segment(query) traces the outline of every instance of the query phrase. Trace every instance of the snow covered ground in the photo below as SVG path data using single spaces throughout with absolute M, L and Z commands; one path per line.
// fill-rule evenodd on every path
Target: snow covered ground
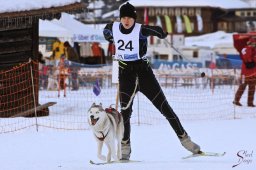
M 126 170 L 164 170 L 168 169 L 183 170 L 227 170 L 231 169 L 248 170 L 254 170 L 256 166 L 256 138 L 255 134 L 256 126 L 256 118 L 239 115 L 239 119 L 231 119 L 227 120 L 219 119 L 206 119 L 194 121 L 194 119 L 183 121 L 183 125 L 194 141 L 201 145 L 202 150 L 213 152 L 228 152 L 224 157 L 200 157 L 184 160 L 181 157 L 191 154 L 183 148 L 175 134 L 168 124 L 140 125 L 140 126 L 133 124 L 132 129 L 132 154 L 131 159 L 142 161 L 135 163 L 120 163 L 97 166 L 89 164 L 89 160 L 99 161 L 96 156 L 96 143 L 91 132 L 87 130 L 61 130 L 42 128 L 40 127 L 38 133 L 34 127 L 10 133 L 6 133 L 0 134 L 0 170 L 89 170 L 93 169 L 115 170 L 119 169 Z M 195 102 L 185 103 L 180 90 L 170 92 L 172 99 L 169 99 L 174 105 L 175 110 L 187 112 L 185 110 L 197 107 L 196 102 L 204 103 L 209 95 L 200 95 L 199 91 L 194 91 L 190 101 L 196 98 Z M 220 107 L 212 107 L 213 111 L 207 110 L 208 114 L 214 113 L 223 114 L 223 111 L 234 109 L 232 103 L 233 94 L 229 91 L 221 94 L 217 91 L 212 97 L 213 99 L 208 104 Z M 35 5 L 21 2 L 22 6 L 8 10 L 12 4 L 6 1 L 0 9 L 0 12 L 8 12 L 27 9 L 37 9 L 42 7 L 41 3 Z M 79 1 L 77 0 L 59 0 L 46 3 L 52 5 L 61 5 L 62 2 L 67 4 Z M 64 111 L 69 109 L 74 110 L 78 109 L 82 110 L 85 106 L 80 104 L 81 108 L 72 108 L 65 104 L 61 105 Z M 49 91 L 46 95 L 45 102 L 54 98 Z M 237 108 L 243 113 L 247 113 L 248 108 Z M 111 96 L 111 102 L 115 101 L 115 96 Z M 22 124 L 22 119 L 16 118 L 17 121 Z M 222 98 L 222 104 L 217 105 L 221 100 L 217 100 Z M 0 119 L 1 124 L 7 120 Z M 95 100 L 94 96 L 90 96 L 91 100 Z M 45 121 L 52 123 L 47 117 Z M 73 98 L 76 102 L 82 100 Z M 51 118 L 60 116 L 55 114 Z M 143 114 L 149 114 L 145 110 Z M 103 152 L 107 153 L 105 147 Z M 237 165 L 236 167 L 232 168 L 233 165 Z M 187 90 L 183 90 L 185 94 Z M 190 90 L 188 94 L 192 94 Z M 158 114 L 162 119 L 162 115 Z M 84 115 L 79 117 L 84 118 Z M 87 95 L 82 94 L 83 97 Z M 205 110 L 207 108 L 200 108 Z M 192 111 L 199 111 L 195 109 Z
M 101 94 L 97 97 L 92 93 L 92 89 L 84 89 L 82 88 L 78 91 L 68 91 L 66 99 L 63 97 L 57 98 L 57 91 L 40 91 L 40 103 L 44 103 L 50 101 L 56 101 L 57 105 L 50 107 L 50 116 L 37 119 L 39 125 L 52 127 L 50 128 L 40 127 L 37 133 L 34 118 L 0 119 L 1 128 L 0 141 L 0 170 L 89 170 L 94 169 L 115 170 L 119 169 L 126 170 L 141 170 L 145 169 L 152 170 L 172 169 L 179 170 L 218 170 L 239 169 L 254 170 L 256 166 L 256 135 L 255 137 L 256 124 L 255 109 L 244 106 L 234 108 L 232 103 L 234 87 L 225 87 L 216 88 L 213 95 L 209 89 L 183 88 L 163 88 L 168 100 L 180 118 L 184 127 L 194 141 L 200 145 L 203 151 L 216 152 L 226 152 L 227 154 L 223 157 L 200 157 L 184 160 L 181 158 L 190 154 L 190 153 L 182 147 L 174 132 L 160 113 L 152 108 L 152 104 L 146 100 L 144 96 L 140 94 L 141 124 L 139 127 L 136 122 L 137 98 L 135 98 L 134 113 L 132 119 L 132 154 L 131 159 L 142 161 L 135 163 L 120 163 L 96 166 L 89 163 L 90 160 L 99 161 L 96 155 L 97 146 L 91 131 L 87 130 L 88 126 L 86 119 L 86 111 L 93 101 L 97 102 L 102 101 L 105 107 L 114 102 L 115 100 L 116 89 L 102 89 Z M 232 111 L 237 110 L 237 119 L 234 119 Z M 14 131 L 20 128 L 28 127 L 34 126 L 23 130 Z M 246 98 L 244 95 L 241 102 L 245 103 Z M 3 133 L 8 131 L 8 129 L 14 133 Z M 56 130 L 56 128 L 64 128 L 65 130 Z M 81 129 L 83 130 L 66 130 L 70 129 Z M 103 152 L 106 154 L 106 147 Z M 234 169 L 231 167 L 237 165 Z
M 172 129 L 167 124 L 161 125 L 143 125 L 139 126 L 135 125 L 132 126 L 132 154 L 131 159 L 143 161 L 135 163 L 120 163 L 104 165 L 90 165 L 89 160 L 99 161 L 96 156 L 96 144 L 92 135 L 91 131 L 63 131 L 43 128 L 39 128 L 38 132 L 33 128 L 28 129 L 12 133 L 1 134 L 0 139 L 0 149 L 1 153 L 0 164 L 1 170 L 87 170 L 94 169 L 115 170 L 119 169 L 126 170 L 140 170 L 144 169 L 153 170 L 167 169 L 184 170 L 214 170 L 243 169 L 253 170 L 256 166 L 256 139 L 255 135 L 256 123 L 256 119 L 238 119 L 234 120 L 230 120 L 183 122 L 184 126 L 194 141 L 201 145 L 202 150 L 216 152 L 228 152 L 224 157 L 200 157 L 183 160 L 182 157 L 190 154 L 180 144 Z M 231 167 L 236 164 L 240 164 L 234 168 Z

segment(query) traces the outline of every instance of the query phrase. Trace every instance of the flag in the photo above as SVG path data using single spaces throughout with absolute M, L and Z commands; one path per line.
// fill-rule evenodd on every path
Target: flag
M 178 33 L 182 33 L 183 31 L 182 19 L 181 18 L 178 14 L 176 17 L 177 29 L 177 31 Z
M 210 70 L 211 69 L 215 69 L 216 67 L 216 65 L 212 60 L 210 64 L 209 65 Z
M 148 25 L 148 21 L 149 23 L 148 18 L 148 12 L 147 8 L 144 8 L 144 24 L 147 25 Z
M 196 14 L 197 22 L 198 28 L 198 32 L 202 32 L 203 30 L 203 22 L 202 17 L 198 14 Z
M 100 86 L 99 80 L 98 78 L 93 86 L 93 92 L 97 97 L 99 95 L 101 91 Z
M 156 16 L 156 24 L 155 25 L 162 27 L 162 24 L 160 16 Z
M 192 29 L 190 20 L 188 16 L 187 15 L 183 15 L 183 19 L 184 19 L 185 26 L 187 33 L 192 33 Z
M 165 20 L 166 30 L 168 33 L 172 33 L 172 27 L 171 20 L 169 16 L 166 15 L 164 16 Z

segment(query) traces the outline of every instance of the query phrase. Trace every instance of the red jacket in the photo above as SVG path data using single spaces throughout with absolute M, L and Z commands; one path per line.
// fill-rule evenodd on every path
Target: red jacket
M 252 76 L 252 75 L 256 76 L 256 66 L 253 68 L 247 69 L 245 63 L 248 62 L 253 62 L 253 60 L 256 65 L 256 48 L 251 46 L 246 46 L 246 47 L 242 49 L 241 53 L 242 61 L 243 61 L 242 65 L 241 74 L 247 76 Z

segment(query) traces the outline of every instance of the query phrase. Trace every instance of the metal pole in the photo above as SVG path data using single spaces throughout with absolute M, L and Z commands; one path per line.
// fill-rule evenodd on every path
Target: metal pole
M 234 110 L 233 108 L 234 111 L 233 114 L 234 119 L 236 119 L 236 107 L 237 106 L 233 105 Z M 236 84 L 234 80 L 234 95 L 235 97 L 236 89 Z M 234 78 L 236 79 L 237 78 L 236 75 L 236 71 L 234 68 L 234 76 L 235 74 Z

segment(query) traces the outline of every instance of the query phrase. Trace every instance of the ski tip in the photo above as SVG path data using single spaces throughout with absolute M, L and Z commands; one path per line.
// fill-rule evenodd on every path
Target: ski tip
M 94 161 L 90 160 L 89 163 L 92 164 L 96 164 Z
M 200 150 L 200 152 L 199 150 L 197 154 L 203 154 L 204 152 Z

